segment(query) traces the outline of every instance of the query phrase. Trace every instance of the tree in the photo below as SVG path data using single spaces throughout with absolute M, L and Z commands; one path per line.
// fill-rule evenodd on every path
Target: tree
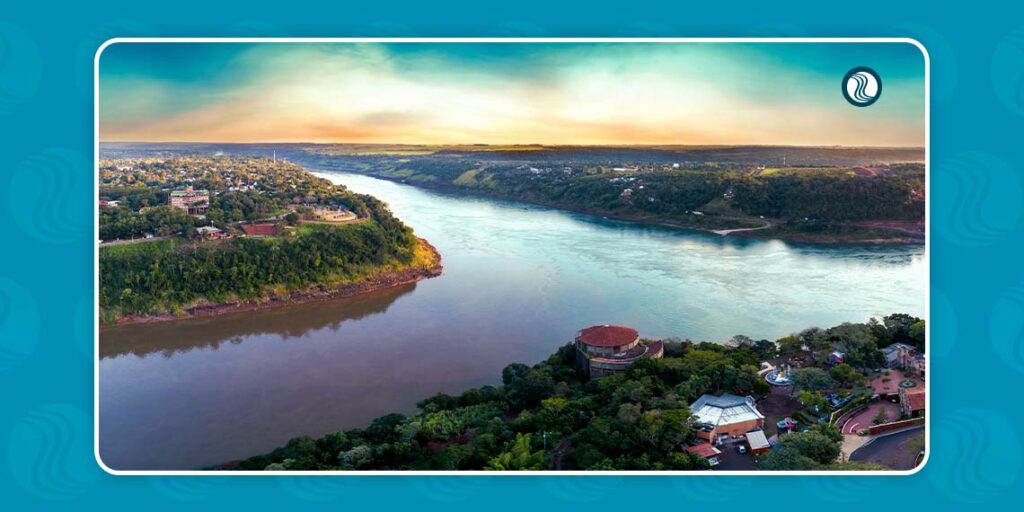
M 372 460 L 373 452 L 369 446 L 365 445 L 360 445 L 346 451 L 339 453 L 338 460 L 341 469 L 349 469 L 347 470 L 358 469 L 366 465 Z
M 812 367 L 792 370 L 789 375 L 791 381 L 794 387 L 794 391 L 801 390 L 811 390 L 811 391 L 828 389 L 834 385 L 833 380 L 830 375 L 821 369 Z
M 762 458 L 760 465 L 763 469 L 776 470 L 813 470 L 835 462 L 841 452 L 840 441 L 830 436 L 828 432 L 813 429 L 807 432 L 790 434 L 781 438 L 779 444 Z
M 285 223 L 290 226 L 296 226 L 300 220 L 299 214 L 295 212 L 289 212 L 284 218 Z
M 487 462 L 485 469 L 492 470 L 514 471 L 531 470 L 537 470 L 542 469 L 544 460 L 544 450 L 531 451 L 531 434 L 517 433 L 515 440 L 506 446 L 506 450 Z
M 799 399 L 800 403 L 806 407 L 812 407 L 817 411 L 823 411 L 827 405 L 827 402 L 821 393 L 804 390 L 800 392 Z
M 829 373 L 834 380 L 846 387 L 850 387 L 856 384 L 862 380 L 864 376 L 859 373 L 851 366 L 845 363 L 842 363 L 832 368 Z
M 802 342 L 796 335 L 790 335 L 777 340 L 778 350 L 781 355 L 792 355 L 802 350 Z
M 880 408 L 877 414 L 872 418 L 873 425 L 878 425 L 882 424 L 887 423 L 889 419 L 887 412 L 884 408 Z
M 844 353 L 844 359 L 847 364 L 856 368 L 875 368 L 884 364 L 884 356 L 878 348 L 871 327 L 866 324 L 845 323 L 838 326 L 833 327 L 825 331 L 824 338 L 827 342 L 829 349 L 837 349 Z
M 750 337 L 740 334 L 739 334 L 732 337 L 726 344 L 727 346 L 734 347 L 748 347 L 753 345 L 754 341 Z
M 924 320 L 920 320 L 909 326 L 908 335 L 915 347 L 919 350 L 923 350 L 924 348 L 926 333 L 926 326 Z

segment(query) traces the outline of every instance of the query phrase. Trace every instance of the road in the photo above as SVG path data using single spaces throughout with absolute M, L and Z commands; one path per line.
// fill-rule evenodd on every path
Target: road
M 156 237 L 144 238 L 144 237 L 132 239 L 121 239 L 109 241 L 104 241 L 99 244 L 100 247 L 104 247 L 139 243 L 152 242 L 174 238 L 174 236 L 162 236 Z
M 728 229 L 718 230 L 710 230 L 714 233 L 722 236 L 726 236 L 732 233 L 748 231 L 753 231 L 766 229 L 772 227 L 772 223 L 765 221 L 765 224 L 759 227 L 749 228 Z
M 896 470 L 904 470 L 913 469 L 916 465 L 919 451 L 912 449 L 912 440 L 924 432 L 924 426 L 878 437 L 853 452 L 850 456 L 850 460 L 861 462 L 881 464 Z

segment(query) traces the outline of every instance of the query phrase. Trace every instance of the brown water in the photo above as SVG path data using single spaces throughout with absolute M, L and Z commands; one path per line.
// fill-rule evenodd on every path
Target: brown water
M 193 469 L 266 452 L 301 434 L 318 436 L 328 432 L 367 425 L 372 418 L 392 412 L 412 413 L 416 402 L 437 392 L 458 393 L 468 388 L 500 381 L 501 368 L 512 362 L 536 363 L 570 340 L 580 327 L 601 323 L 619 323 L 637 327 L 644 336 L 724 340 L 738 333 L 770 340 L 811 325 L 828 326 L 901 311 L 923 316 L 927 276 L 922 246 L 819 247 L 700 234 L 635 225 L 513 203 L 440 194 L 357 175 L 334 173 L 327 177 L 385 200 L 399 216 L 441 251 L 445 268 L 443 276 L 412 285 L 335 301 L 201 319 L 106 329 L 100 334 L 100 452 L 105 464 L 117 469 Z

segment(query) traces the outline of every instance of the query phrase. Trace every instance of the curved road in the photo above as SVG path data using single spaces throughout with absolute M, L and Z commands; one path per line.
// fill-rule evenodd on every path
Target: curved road
M 896 470 L 906 470 L 913 469 L 916 465 L 919 451 L 912 448 L 913 440 L 924 433 L 924 427 L 922 426 L 890 434 L 877 437 L 853 452 L 850 456 L 850 460 L 860 462 L 881 464 Z

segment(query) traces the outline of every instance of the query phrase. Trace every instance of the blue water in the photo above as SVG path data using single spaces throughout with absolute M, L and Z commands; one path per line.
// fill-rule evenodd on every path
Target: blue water
M 509 202 L 438 193 L 355 174 L 319 172 L 322 177 L 385 200 L 399 217 L 437 247 L 443 256 L 443 276 L 363 298 L 290 308 L 272 313 L 245 313 L 209 319 L 106 330 L 101 336 L 100 389 L 101 454 L 107 464 L 118 469 L 193 468 L 265 452 L 300 434 L 315 435 L 365 425 L 374 417 L 391 412 L 413 412 L 416 401 L 440 391 L 456 394 L 469 387 L 500 381 L 501 368 L 512 362 L 536 363 L 573 338 L 575 331 L 591 324 L 616 323 L 636 327 L 644 337 L 723 341 L 737 334 L 773 339 L 810 326 L 826 326 L 899 312 L 925 315 L 926 265 L 923 246 L 814 246 L 727 237 L 637 225 Z

